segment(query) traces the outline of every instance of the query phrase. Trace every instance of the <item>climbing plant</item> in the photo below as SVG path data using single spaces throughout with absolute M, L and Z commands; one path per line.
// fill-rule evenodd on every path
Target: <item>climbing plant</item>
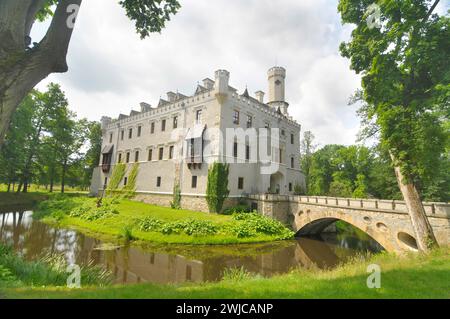
M 222 209 L 224 201 L 228 197 L 229 193 L 228 185 L 229 165 L 215 162 L 210 167 L 208 171 L 208 177 L 206 193 L 206 198 L 208 206 L 210 212 L 220 213 Z
M 139 169 L 139 163 L 134 163 L 131 168 L 128 177 L 127 185 L 124 186 L 122 190 L 123 192 L 124 197 L 133 197 L 136 191 L 136 185 L 137 177 Z
M 126 172 L 126 166 L 124 163 L 120 163 L 116 165 L 115 165 L 112 172 L 110 180 L 105 192 L 105 196 L 108 197 L 114 195 L 118 190 L 118 188 L 120 183 L 124 177 Z
M 180 187 L 178 183 L 177 182 L 174 186 L 173 191 L 173 201 L 170 202 L 170 205 L 172 209 L 181 209 L 181 191 Z

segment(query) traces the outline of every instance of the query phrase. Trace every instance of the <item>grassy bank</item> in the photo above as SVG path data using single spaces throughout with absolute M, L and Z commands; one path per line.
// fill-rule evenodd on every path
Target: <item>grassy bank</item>
M 96 204 L 97 199 L 85 197 L 62 197 L 58 196 L 42 203 L 35 211 L 35 216 L 45 222 L 64 227 L 76 229 L 91 236 L 106 240 L 132 240 L 162 244 L 188 244 L 192 245 L 211 244 L 231 244 L 267 242 L 291 238 L 294 234 L 278 222 L 256 214 L 240 214 L 229 216 L 184 210 L 179 210 L 151 205 L 124 199 L 105 199 L 100 209 Z
M 0 244 L 0 289 L 10 288 L 31 287 L 56 286 L 66 286 L 68 274 L 66 271 L 67 265 L 64 256 L 60 255 L 44 255 L 39 260 L 27 261 L 15 253 L 11 247 Z M 110 274 L 97 266 L 88 266 L 81 267 L 81 280 L 89 286 L 90 285 L 98 287 L 107 285 L 111 282 L 112 278 Z
M 32 289 L 24 288 L 12 288 L 0 290 L 2 294 L 9 298 L 159 298 L 177 298 L 181 299 L 190 298 L 450 298 L 450 248 L 441 248 L 428 255 L 412 254 L 400 257 L 392 254 L 384 254 L 375 256 L 367 261 L 355 261 L 331 271 L 307 271 L 297 270 L 285 275 L 269 278 L 263 278 L 243 273 L 237 272 L 221 282 L 215 283 L 172 285 L 158 285 L 146 284 L 123 286 L 112 286 L 104 288 L 90 288 L 74 290 L 59 287 L 36 288 Z M 366 270 L 368 265 L 375 263 L 381 267 L 381 289 L 368 289 L 366 283 L 368 274 Z

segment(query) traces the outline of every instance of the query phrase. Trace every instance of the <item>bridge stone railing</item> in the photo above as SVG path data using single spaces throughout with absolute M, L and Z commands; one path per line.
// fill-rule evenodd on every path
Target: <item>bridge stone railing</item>
M 376 211 L 385 212 L 404 214 L 408 213 L 406 205 L 404 201 L 396 200 L 368 199 L 345 198 L 318 196 L 307 196 L 301 195 L 297 196 L 270 194 L 258 194 L 256 195 L 248 195 L 247 198 L 251 200 L 270 202 L 295 202 L 303 204 L 317 205 L 353 209 Z M 430 216 L 450 219 L 450 203 L 436 202 L 425 202 L 423 203 L 426 214 Z

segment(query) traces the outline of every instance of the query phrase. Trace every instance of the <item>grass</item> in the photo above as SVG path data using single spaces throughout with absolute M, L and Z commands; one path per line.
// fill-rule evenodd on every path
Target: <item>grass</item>
M 229 216 L 184 210 L 178 210 L 165 207 L 156 206 L 124 199 L 108 208 L 103 218 L 101 214 L 95 213 L 83 218 L 83 214 L 68 214 L 83 206 L 94 207 L 96 199 L 83 196 L 74 197 L 59 200 L 43 202 L 38 208 L 33 216 L 39 218 L 43 221 L 61 227 L 72 228 L 96 238 L 112 241 L 117 240 L 134 240 L 142 242 L 150 242 L 154 244 L 177 244 L 200 245 L 234 244 L 268 242 L 292 237 L 293 233 L 281 226 L 274 229 L 268 228 L 266 232 L 262 231 L 252 233 L 250 230 L 266 223 L 276 223 L 262 216 L 256 221 L 236 220 L 235 216 Z M 162 230 L 149 230 L 145 231 L 141 229 L 142 221 L 150 220 L 162 224 Z M 96 217 L 88 221 L 89 217 Z
M 208 299 L 223 298 L 229 299 L 238 298 L 281 298 L 285 299 L 296 298 L 446 298 L 450 298 L 450 248 L 441 248 L 427 255 L 410 253 L 404 256 L 398 256 L 386 253 L 374 256 L 368 260 L 364 261 L 357 259 L 336 269 L 327 271 L 319 270 L 295 270 L 288 274 L 267 278 L 245 274 L 240 274 L 238 270 L 231 271 L 222 282 L 214 283 L 171 285 L 162 285 L 144 284 L 124 286 L 112 286 L 104 288 L 88 288 L 73 290 L 60 287 L 32 288 L 11 288 L 2 290 L 2 294 L 9 298 L 81 298 L 85 299 L 106 298 L 168 298 L 183 299 L 204 298 Z M 373 263 L 378 264 L 381 268 L 381 289 L 369 289 L 366 284 L 368 275 L 367 266 Z
M 67 266 L 64 256 L 60 255 L 48 255 L 42 256 L 39 260 L 31 261 L 27 261 L 13 251 L 11 247 L 0 244 L 0 287 L 27 287 L 58 286 L 62 286 L 66 285 L 69 273 L 66 272 Z M 111 275 L 98 266 L 88 265 L 80 267 L 81 281 L 89 285 L 101 286 L 109 284 L 112 279 Z

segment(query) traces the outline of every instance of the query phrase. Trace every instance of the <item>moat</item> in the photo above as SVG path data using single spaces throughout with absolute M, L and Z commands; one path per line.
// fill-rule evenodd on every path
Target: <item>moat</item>
M 13 247 L 15 251 L 30 261 L 51 254 L 63 254 L 69 263 L 82 264 L 94 263 L 110 270 L 114 277 L 114 282 L 123 284 L 145 282 L 165 284 L 169 283 L 219 281 L 227 268 L 242 268 L 252 273 L 267 277 L 288 272 L 296 268 L 333 268 L 358 255 L 365 255 L 369 252 L 379 252 L 382 248 L 369 237 L 350 231 L 339 231 L 335 233 L 326 233 L 314 238 L 299 238 L 295 240 L 260 244 L 201 246 L 174 246 L 170 245 L 160 246 L 147 245 L 139 246 L 126 246 L 115 243 L 106 243 L 73 230 L 52 227 L 32 218 L 32 211 L 16 209 L 15 211 L 0 213 L 0 241 Z

